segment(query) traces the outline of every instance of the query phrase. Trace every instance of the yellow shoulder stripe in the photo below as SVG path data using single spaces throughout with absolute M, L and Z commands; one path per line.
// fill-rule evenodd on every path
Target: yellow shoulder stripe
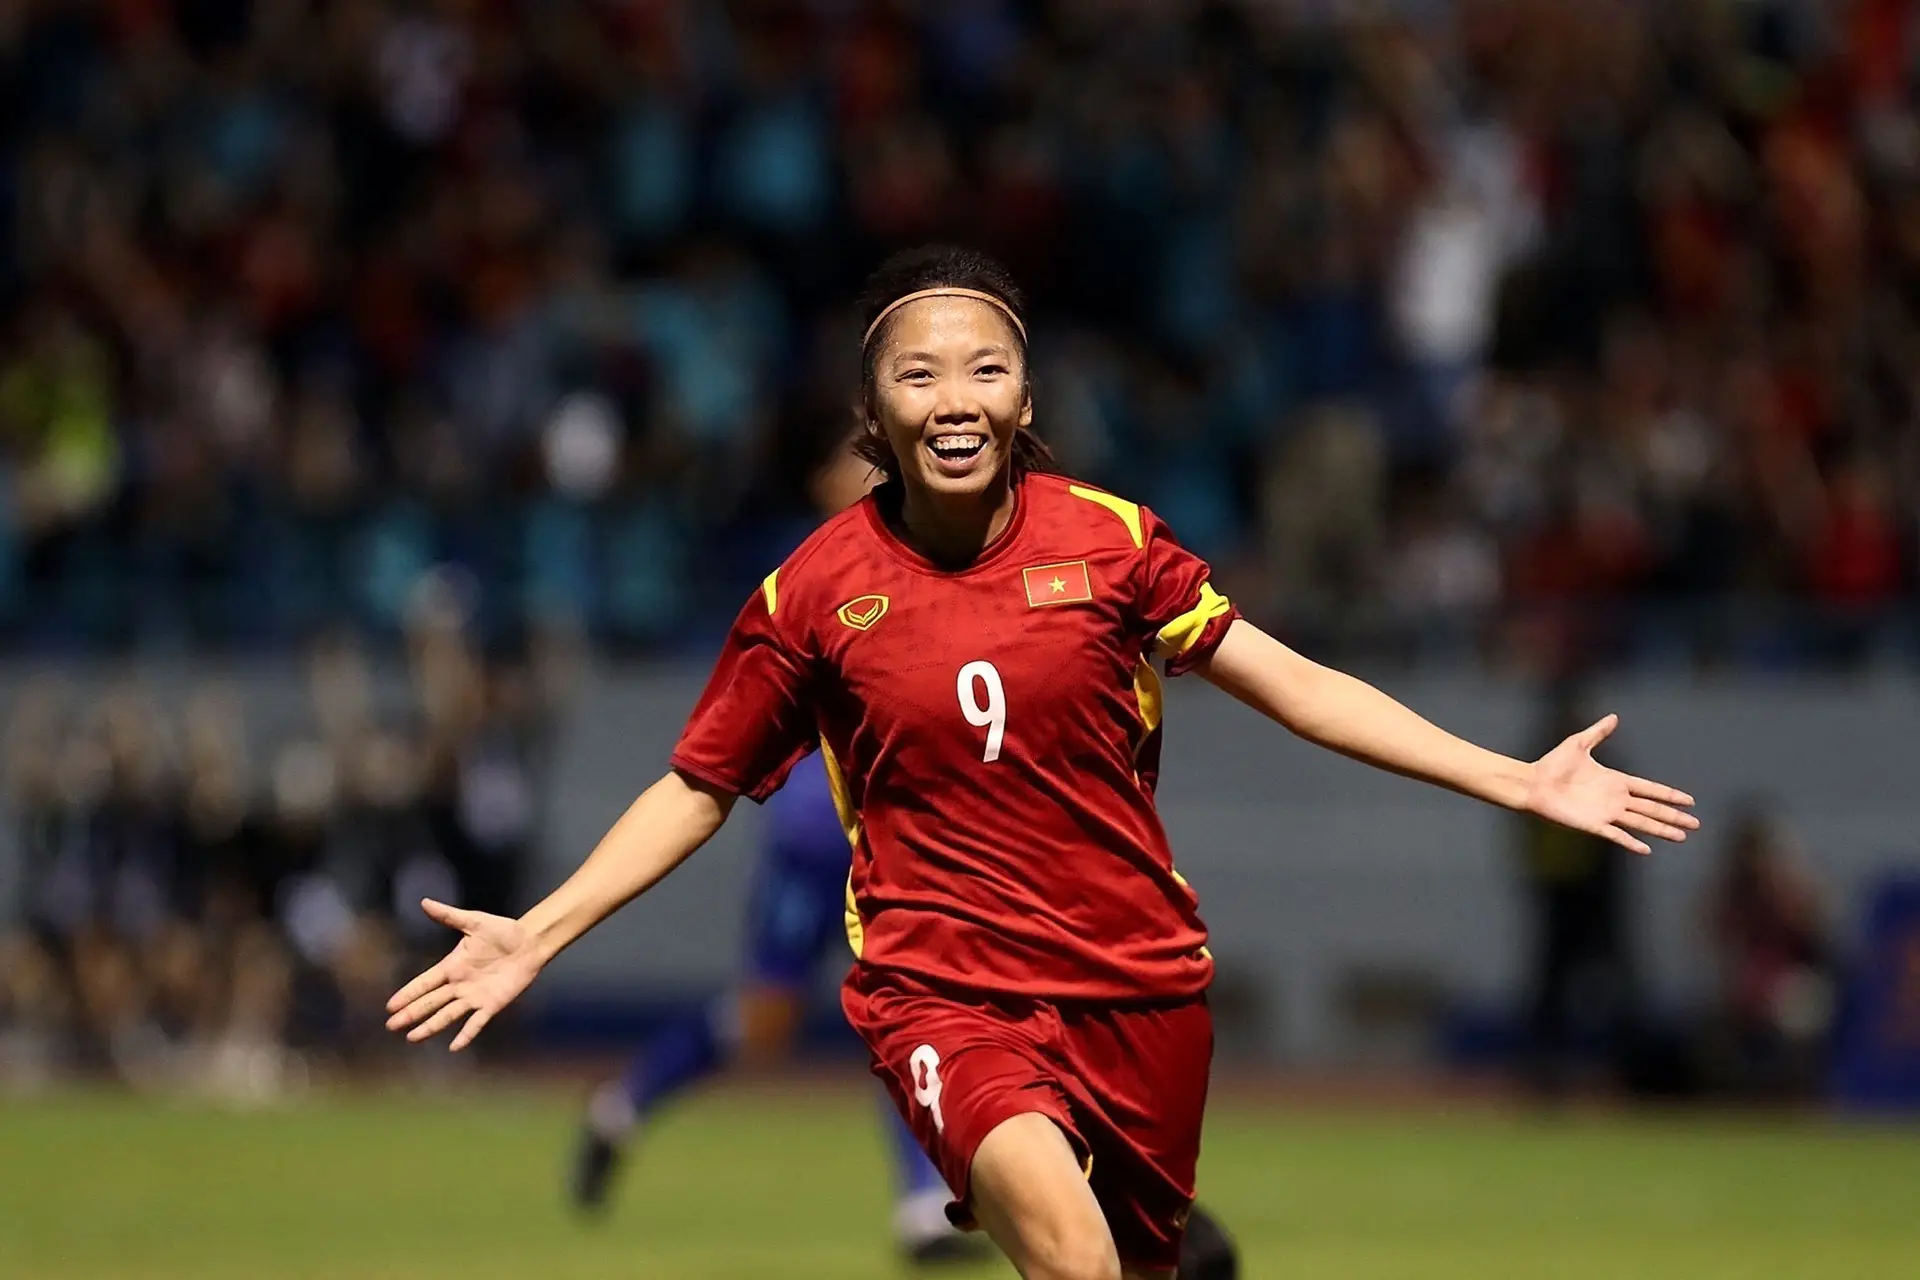
M 1209 623 L 1229 612 L 1232 606 L 1229 600 L 1215 591 L 1209 583 L 1201 583 L 1199 601 L 1196 606 L 1168 623 L 1158 632 L 1156 652 L 1163 659 L 1185 654 L 1197 642 Z
M 777 582 L 778 570 L 776 569 L 763 580 L 762 589 L 769 616 L 775 614 L 777 610 L 778 596 Z
M 1136 548 L 1144 548 L 1144 533 L 1141 509 L 1138 505 L 1102 491 L 1078 485 L 1071 485 L 1069 491 L 1072 495 L 1104 507 L 1119 517 L 1126 525 Z

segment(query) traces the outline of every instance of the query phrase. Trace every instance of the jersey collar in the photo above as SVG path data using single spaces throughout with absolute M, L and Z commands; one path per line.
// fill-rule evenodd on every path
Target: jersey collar
M 889 526 L 882 503 L 887 503 L 897 510 L 902 497 L 898 480 L 888 481 L 875 489 L 864 501 L 868 522 L 877 539 L 891 556 L 915 571 L 932 576 L 947 578 L 962 578 L 984 571 L 1004 560 L 1016 542 L 1026 520 L 1031 497 L 1026 491 L 1026 475 L 1015 475 L 1011 486 L 1014 499 L 1014 509 L 1005 527 L 972 563 L 961 569 L 953 570 L 943 568 L 904 543 Z

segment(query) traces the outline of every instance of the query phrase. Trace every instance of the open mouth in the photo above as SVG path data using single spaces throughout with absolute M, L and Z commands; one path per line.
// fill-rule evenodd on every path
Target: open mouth
M 976 432 L 947 434 L 935 437 L 928 442 L 928 450 L 943 464 L 950 467 L 962 466 L 981 454 L 987 443 L 986 435 Z

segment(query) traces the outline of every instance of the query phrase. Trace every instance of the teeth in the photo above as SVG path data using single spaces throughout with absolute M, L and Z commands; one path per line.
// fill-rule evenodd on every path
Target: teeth
M 938 437 L 931 442 L 931 447 L 935 452 L 945 454 L 961 454 L 979 449 L 984 446 L 985 440 L 983 436 L 975 434 Z

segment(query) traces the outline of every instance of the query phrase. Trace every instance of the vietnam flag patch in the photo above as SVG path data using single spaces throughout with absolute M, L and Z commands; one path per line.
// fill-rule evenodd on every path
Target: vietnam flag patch
M 1085 560 L 1025 568 L 1022 573 L 1029 606 L 1034 608 L 1092 601 L 1089 569 Z

